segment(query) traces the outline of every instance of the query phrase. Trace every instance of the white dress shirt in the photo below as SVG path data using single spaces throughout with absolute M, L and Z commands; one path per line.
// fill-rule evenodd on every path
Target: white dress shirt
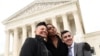
M 69 47 L 68 48 L 72 47 L 71 48 L 72 56 L 74 56 L 74 43 L 71 43 L 73 44 Z

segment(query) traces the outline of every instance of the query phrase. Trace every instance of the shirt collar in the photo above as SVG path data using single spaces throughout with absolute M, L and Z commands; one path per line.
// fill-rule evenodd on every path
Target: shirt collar
M 37 40 L 44 42 L 44 41 L 43 37 L 39 35 L 35 35 Z
M 72 49 L 74 46 L 74 41 L 70 47 L 67 47 L 70 48 L 71 47 Z

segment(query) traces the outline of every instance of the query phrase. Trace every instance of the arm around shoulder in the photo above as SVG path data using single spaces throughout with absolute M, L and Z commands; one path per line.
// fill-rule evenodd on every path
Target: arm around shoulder
M 91 50 L 91 46 L 87 43 L 85 42 L 83 46 L 84 54 L 84 56 L 92 56 Z
M 91 48 L 89 44 L 85 42 L 83 48 L 85 49 L 83 50 L 91 51 Z

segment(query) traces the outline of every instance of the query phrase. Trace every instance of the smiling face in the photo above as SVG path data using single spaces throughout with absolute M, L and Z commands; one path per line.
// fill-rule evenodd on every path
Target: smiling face
M 35 34 L 43 37 L 46 38 L 48 34 L 47 29 L 47 27 L 43 25 L 41 25 L 37 27 L 35 33 Z
M 62 34 L 62 38 L 63 42 L 69 46 L 71 46 L 73 42 L 73 37 L 70 32 L 65 32 L 67 33 Z
M 48 26 L 47 24 L 48 31 L 48 35 L 51 36 L 55 36 L 57 34 L 57 30 L 56 29 L 53 25 L 49 24 Z

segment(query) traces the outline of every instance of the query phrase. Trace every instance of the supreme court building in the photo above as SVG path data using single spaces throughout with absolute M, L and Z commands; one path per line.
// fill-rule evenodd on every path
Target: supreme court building
M 87 34 L 85 33 L 84 24 L 82 20 L 81 13 L 79 5 L 78 0 L 36 0 L 34 1 L 30 4 L 19 11 L 11 16 L 5 20 L 3 22 L 4 26 L 5 24 L 6 39 L 5 54 L 5 56 L 10 56 L 9 53 L 10 53 L 9 50 L 10 40 L 11 37 L 9 36 L 12 35 L 13 37 L 13 46 L 12 51 L 13 49 L 11 56 L 19 56 L 20 51 L 21 47 L 23 44 L 26 38 L 30 37 L 34 37 L 35 33 L 34 35 L 35 25 L 38 23 L 42 21 L 45 21 L 46 23 L 50 23 L 54 25 L 56 27 L 58 32 L 61 33 L 59 32 L 63 30 L 67 30 L 71 31 L 74 36 L 75 43 L 76 42 L 80 42 L 84 41 L 88 42 L 91 46 L 95 48 L 95 51 L 94 56 L 100 56 L 100 53 L 97 52 L 100 52 L 100 50 L 98 50 L 98 48 L 100 49 L 100 37 L 99 39 L 100 35 L 100 31 Z M 96 41 L 95 43 L 91 41 Z

